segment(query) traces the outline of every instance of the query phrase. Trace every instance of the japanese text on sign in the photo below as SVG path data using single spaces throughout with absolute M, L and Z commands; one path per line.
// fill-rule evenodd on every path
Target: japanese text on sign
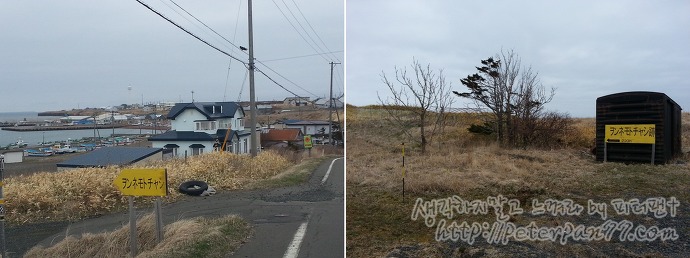
M 605 125 L 605 143 L 634 143 L 651 144 L 655 144 L 655 124 L 631 124 L 629 125 Z
M 117 188 L 121 191 L 123 195 L 140 196 L 167 196 L 167 174 L 165 169 L 124 169 L 113 182 Z

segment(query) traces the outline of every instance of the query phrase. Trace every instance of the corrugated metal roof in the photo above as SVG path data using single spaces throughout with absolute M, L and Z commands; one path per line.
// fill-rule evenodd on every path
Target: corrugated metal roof
M 328 125 L 329 123 L 329 121 L 314 120 L 286 120 L 285 123 L 287 125 Z
M 162 148 L 134 147 L 107 147 L 99 149 L 78 156 L 60 163 L 57 163 L 57 167 L 70 167 L 74 168 L 85 167 L 102 167 L 114 165 L 129 165 L 144 159 L 162 151 Z

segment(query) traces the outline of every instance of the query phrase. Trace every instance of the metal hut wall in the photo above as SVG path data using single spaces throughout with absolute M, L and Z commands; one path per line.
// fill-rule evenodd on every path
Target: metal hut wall
M 623 92 L 600 97 L 596 101 L 596 161 L 604 161 L 605 141 L 605 125 L 622 124 L 655 124 L 655 147 L 654 164 L 661 164 L 666 163 L 681 153 L 681 107 L 664 93 L 652 92 Z M 651 162 L 652 148 L 649 144 L 617 143 L 606 145 L 607 161 L 627 162 L 642 162 L 647 163 Z

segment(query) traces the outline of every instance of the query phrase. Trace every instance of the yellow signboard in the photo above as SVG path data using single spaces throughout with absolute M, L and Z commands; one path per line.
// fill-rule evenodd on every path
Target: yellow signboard
M 123 169 L 113 183 L 121 192 L 123 195 L 132 196 L 167 196 L 167 173 L 166 169 Z
M 310 135 L 305 135 L 304 138 L 304 147 L 308 149 L 312 148 L 313 144 L 312 143 L 312 139 Z
M 655 124 L 628 124 L 624 125 L 605 125 L 605 143 L 632 143 L 651 144 L 655 144 Z

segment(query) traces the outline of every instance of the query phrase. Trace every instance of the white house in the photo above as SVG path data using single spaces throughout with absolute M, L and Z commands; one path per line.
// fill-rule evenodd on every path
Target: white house
M 173 156 L 182 157 L 186 155 L 196 155 L 221 149 L 225 143 L 225 150 L 235 153 L 250 153 L 250 128 L 245 129 L 244 111 L 238 103 L 232 102 L 194 102 L 192 103 L 178 103 L 173 106 L 167 116 L 171 123 L 171 131 L 150 137 L 148 140 L 152 142 L 152 147 L 168 149 Z

